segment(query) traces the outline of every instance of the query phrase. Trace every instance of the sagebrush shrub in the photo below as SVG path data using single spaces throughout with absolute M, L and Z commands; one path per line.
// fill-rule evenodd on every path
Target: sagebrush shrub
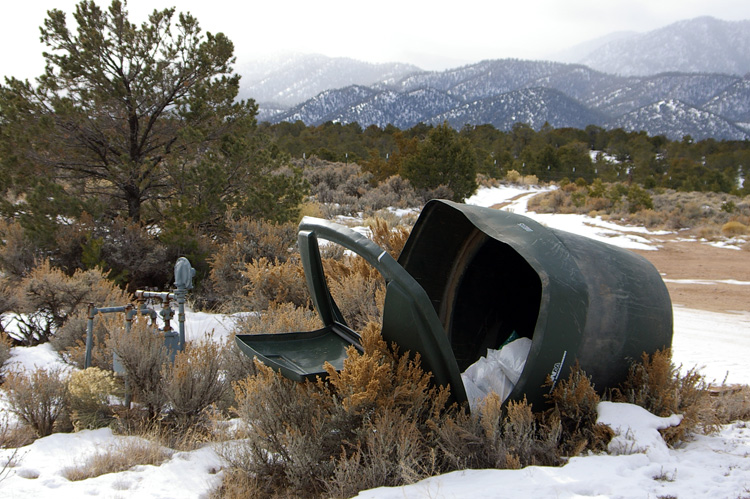
M 747 234 L 748 232 L 748 226 L 738 221 L 729 221 L 722 226 L 721 229 L 722 234 L 728 237 L 734 237 Z
M 316 442 L 333 435 L 320 429 L 320 415 L 328 409 L 327 400 L 318 397 L 311 383 L 295 383 L 276 374 L 269 368 L 258 364 L 256 374 L 234 384 L 236 404 L 235 411 L 246 424 L 247 437 L 242 445 L 232 444 L 222 448 L 222 457 L 227 461 L 235 479 L 246 478 L 257 489 L 245 492 L 251 496 L 266 497 L 273 496 L 276 491 L 287 490 L 291 487 L 288 475 L 305 466 L 298 463 L 309 463 L 308 459 L 319 457 L 315 467 L 310 470 L 310 481 L 317 480 L 315 474 L 322 475 L 321 467 L 330 466 L 330 462 L 325 455 L 324 445 L 311 445 L 311 454 L 298 456 L 287 445 L 295 438 L 299 438 L 298 446 L 306 443 L 312 438 L 317 437 Z M 313 490 L 318 489 L 320 485 L 312 484 Z M 303 442 L 300 434 L 306 438 Z
M 0 218 L 0 273 L 5 274 L 12 281 L 16 282 L 26 276 L 34 266 L 37 253 L 32 242 L 26 236 L 23 228 L 19 222 L 9 222 Z
M 268 309 L 271 304 L 278 303 L 291 303 L 298 307 L 307 307 L 310 301 L 303 269 L 301 263 L 297 261 L 290 261 L 282 262 L 278 260 L 270 260 L 264 257 L 247 263 L 241 274 L 245 280 L 246 304 L 251 310 L 260 311 Z
M 329 282 L 330 292 L 346 321 L 347 325 L 356 331 L 360 330 L 367 324 L 371 322 L 380 322 L 381 318 L 385 295 L 385 286 L 383 280 L 366 277 L 356 272 L 347 275 L 343 275 L 338 278 Z
M 370 213 L 390 207 L 403 208 L 416 207 L 420 206 L 421 202 L 415 191 L 409 182 L 398 175 L 394 175 L 381 182 L 375 187 L 368 190 L 361 197 L 361 205 L 365 213 Z
M 10 411 L 16 415 L 23 424 L 32 428 L 40 438 L 51 434 L 56 430 L 60 423 L 64 424 L 68 415 L 68 405 L 69 397 L 67 383 L 67 371 L 53 369 L 39 369 L 29 372 L 12 372 L 7 375 L 1 388 L 6 392 Z
M 48 259 L 38 265 L 25 277 L 20 281 L 14 291 L 19 310 L 25 316 L 20 322 L 21 340 L 28 345 L 33 345 L 50 340 L 69 318 L 79 311 L 85 314 L 89 301 L 98 306 L 121 305 L 128 303 L 129 295 L 118 288 L 98 270 L 78 271 L 69 276 L 53 266 Z M 71 341 L 65 341 L 67 347 Z
M 692 433 L 699 432 L 709 433 L 716 429 L 717 419 L 712 407 L 707 384 L 704 377 L 694 368 L 680 374 L 680 367 L 671 362 L 671 350 L 666 349 L 658 351 L 651 355 L 644 353 L 640 361 L 631 364 L 627 378 L 620 387 L 613 391 L 613 400 L 628 402 L 641 406 L 657 416 L 667 417 L 673 414 L 683 414 L 682 423 L 660 431 L 668 444 L 673 444 L 686 438 Z
M 249 313 L 237 318 L 234 333 L 239 334 L 267 334 L 314 330 L 323 326 L 316 312 L 308 308 L 296 307 L 293 303 L 272 303 L 265 313 Z
M 385 282 L 379 272 L 361 256 L 344 254 L 334 258 L 324 258 L 322 263 L 324 268 L 328 286 L 332 296 L 337 304 L 348 325 L 358 331 L 370 322 L 380 322 L 385 298 Z
M 208 339 L 197 342 L 187 342 L 184 351 L 177 353 L 173 363 L 168 363 L 162 367 L 162 377 L 164 394 L 169 406 L 169 412 L 175 419 L 179 426 L 186 427 L 198 422 L 208 407 L 218 402 L 223 396 L 228 387 L 226 380 L 221 371 L 222 363 L 221 345 Z
M 387 251 L 393 258 L 397 259 L 401 252 L 410 234 L 410 229 L 403 226 L 391 227 L 383 218 L 375 218 L 369 225 L 371 233 L 371 239 L 379 246 Z
M 553 406 L 546 415 L 546 420 L 553 420 L 559 423 L 561 431 L 560 440 L 560 452 L 567 456 L 576 456 L 586 449 L 596 451 L 605 451 L 614 434 L 608 426 L 597 423 L 598 414 L 597 409 L 600 399 L 589 377 L 581 369 L 577 362 L 572 368 L 568 378 L 559 381 L 549 395 L 548 399 Z
M 750 420 L 750 386 L 743 385 L 737 386 L 720 386 L 713 390 L 711 399 L 713 410 L 720 424 L 727 424 L 739 420 L 746 421 Z
M 134 398 L 144 405 L 150 417 L 158 415 L 166 403 L 162 381 L 162 368 L 169 360 L 169 352 L 164 343 L 164 338 L 162 332 L 158 331 L 142 316 L 136 316 L 132 322 L 130 331 L 127 331 L 120 318 L 105 318 L 109 335 L 107 344 L 117 357 L 125 372 L 126 378 Z
M 238 414 L 247 424 L 248 438 L 246 447 L 234 447 L 225 455 L 231 464 L 254 476 L 256 486 L 266 493 L 318 494 L 334 487 L 335 477 L 350 476 L 351 482 L 335 485 L 346 490 L 358 490 L 370 483 L 385 485 L 409 483 L 425 475 L 424 470 L 431 469 L 432 452 L 418 436 L 428 432 L 428 422 L 439 415 L 447 400 L 449 391 L 429 386 L 430 376 L 419 367 L 419 359 L 395 354 L 380 337 L 377 326 L 371 324 L 361 333 L 365 353 L 360 354 L 352 347 L 341 373 L 328 366 L 328 382 L 292 383 L 262 366 L 258 366 L 258 374 L 235 384 Z
M 516 184 L 521 182 L 522 180 L 522 175 L 517 171 L 513 169 L 507 171 L 505 178 L 506 181 L 512 184 Z
M 9 336 L 4 332 L 0 330 L 0 368 L 10 357 L 10 351 L 12 346 L 12 342 Z
M 51 341 L 52 346 L 61 356 L 64 361 L 80 369 L 85 368 L 86 339 L 88 323 L 88 315 L 86 311 L 79 310 L 67 318 L 66 322 L 55 334 Z M 101 315 L 94 318 L 92 337 L 91 366 L 106 370 L 112 370 L 112 351 L 107 342 L 108 330 Z M 121 320 L 124 325 L 124 314 L 116 314 L 113 318 Z
M 112 372 L 93 367 L 83 370 L 73 372 L 68 381 L 69 403 L 72 423 L 76 430 L 101 428 L 107 426 L 112 421 L 113 413 L 109 403 L 110 396 L 121 394 L 120 390 Z
M 493 393 L 471 414 L 456 405 L 447 406 L 450 391 L 431 385 L 431 375 L 421 369 L 418 355 L 398 354 L 395 345 L 387 346 L 374 323 L 370 323 L 362 332 L 363 353 L 351 347 L 341 371 L 326 364 L 327 379 L 314 382 L 294 383 L 273 372 L 270 368 L 258 364 L 257 374 L 235 383 L 236 412 L 246 424 L 247 439 L 240 444 L 226 445 L 222 453 L 229 465 L 222 491 L 232 497 L 244 495 L 250 497 L 302 495 L 306 496 L 349 497 L 366 488 L 408 484 L 429 476 L 467 468 L 518 468 L 529 465 L 556 465 L 562 462 L 559 446 L 563 433 L 560 415 L 571 419 L 578 413 L 585 420 L 576 426 L 579 431 L 596 417 L 583 381 L 563 383 L 557 389 L 561 398 L 579 402 L 582 408 L 571 409 L 559 404 L 559 409 L 536 415 L 525 401 L 504 404 Z
M 334 163 L 326 161 L 316 160 L 314 164 L 310 164 L 304 171 L 305 179 L 310 183 L 310 193 L 320 203 L 324 203 L 329 216 L 338 214 L 353 215 L 363 210 L 362 196 L 371 189 L 370 182 L 372 174 L 363 171 L 357 163 Z
M 227 224 L 230 235 L 219 245 L 209 260 L 210 269 L 207 290 L 210 302 L 219 304 L 225 311 L 235 311 L 241 309 L 245 304 L 241 299 L 243 287 L 248 283 L 242 275 L 248 263 L 264 258 L 268 261 L 286 262 L 294 253 L 296 241 L 296 226 L 290 223 L 280 224 L 243 217 L 238 219 L 228 219 Z

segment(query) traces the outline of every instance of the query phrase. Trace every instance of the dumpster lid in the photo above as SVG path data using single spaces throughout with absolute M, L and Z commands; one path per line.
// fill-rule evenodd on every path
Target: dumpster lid
M 339 244 L 356 253 L 377 269 L 387 282 L 381 334 L 388 344 L 395 342 L 403 352 L 420 353 L 424 370 L 432 372 L 436 383 L 445 386 L 450 385 L 452 398 L 459 402 L 466 401 L 466 396 L 459 369 L 444 330 L 426 292 L 396 261 L 390 254 L 368 239 L 350 228 L 321 219 L 304 217 L 299 227 L 298 244 L 312 301 L 325 327 L 316 331 L 279 334 L 238 335 L 235 342 L 248 356 L 256 356 L 266 364 L 281 370 L 288 378 L 302 380 L 326 375 L 322 367 L 326 361 L 343 364 L 346 347 L 352 345 L 361 350 L 359 336 L 348 327 L 327 286 L 319 250 L 318 237 Z

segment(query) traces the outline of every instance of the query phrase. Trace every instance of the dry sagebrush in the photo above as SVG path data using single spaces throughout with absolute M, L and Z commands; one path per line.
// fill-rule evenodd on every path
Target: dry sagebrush
M 4 332 L 0 329 L 0 368 L 10 357 L 10 351 L 12 346 L 12 342 L 9 336 Z
M 197 342 L 188 342 L 183 351 L 177 353 L 173 363 L 168 363 L 162 367 L 162 374 L 163 390 L 168 407 L 168 414 L 172 416 L 179 428 L 187 428 L 200 422 L 204 423 L 207 416 L 206 409 L 220 401 L 228 388 L 226 379 L 221 371 L 222 363 L 222 344 L 205 339 Z
M 674 444 L 687 438 L 692 434 L 697 432 L 710 433 L 716 429 L 718 422 L 711 400 L 708 384 L 696 368 L 689 369 L 684 374 L 680 373 L 680 367 L 672 363 L 671 350 L 666 349 L 658 351 L 651 355 L 644 353 L 640 362 L 635 362 L 631 365 L 626 381 L 617 389 L 613 390 L 612 395 L 613 400 L 639 405 L 655 415 L 665 417 L 675 414 L 683 415 L 682 423 L 660 431 L 668 444 Z
M 351 348 L 343 370 L 338 372 L 328 365 L 328 382 L 292 383 L 262 366 L 258 366 L 258 374 L 236 384 L 237 413 L 248 425 L 247 445 L 230 448 L 225 454 L 231 466 L 254 485 L 258 496 L 276 493 L 314 495 L 342 487 L 347 490 L 359 490 L 371 483 L 394 484 L 410 483 L 432 469 L 432 452 L 418 436 L 428 432 L 428 421 L 438 416 L 448 397 L 448 391 L 429 386 L 429 376 L 419 366 L 419 359 L 395 355 L 381 339 L 376 326 L 370 325 L 363 332 L 364 354 Z M 342 485 L 341 476 L 348 476 L 350 481 Z
M 6 392 L 10 412 L 16 415 L 23 424 L 33 429 L 38 437 L 47 436 L 60 429 L 67 429 L 69 396 L 67 382 L 68 373 L 62 370 L 54 369 L 39 369 L 29 372 L 12 372 L 8 374 L 1 388 Z
M 242 275 L 248 263 L 264 258 L 268 261 L 286 262 L 294 253 L 296 241 L 296 226 L 290 223 L 280 224 L 243 217 L 235 220 L 230 218 L 226 221 L 230 233 L 223 242 L 219 244 L 216 250 L 209 259 L 210 269 L 206 291 L 210 303 L 218 303 L 225 312 L 234 312 L 246 308 L 246 303 L 243 297 L 243 287 L 248 283 Z
M 246 424 L 247 438 L 244 443 L 225 447 L 223 454 L 228 463 L 227 477 L 219 495 L 226 497 L 255 497 L 301 495 L 308 496 L 349 497 L 366 488 L 412 483 L 428 476 L 465 468 L 518 468 L 532 464 L 559 465 L 564 455 L 605 448 L 612 435 L 595 423 L 598 398 L 583 372 L 575 372 L 555 388 L 549 410 L 535 413 L 525 401 L 502 404 L 497 396 L 490 395 L 478 410 L 471 414 L 456 405 L 447 406 L 449 391 L 430 384 L 431 375 L 421 369 L 418 356 L 398 353 L 394 345 L 386 346 L 375 324 L 371 323 L 362 332 L 363 354 L 351 348 L 340 372 L 327 365 L 327 381 L 293 383 L 259 364 L 257 374 L 235 384 L 237 414 Z
M 92 367 L 84 370 L 73 372 L 68 382 L 69 402 L 72 423 L 75 430 L 94 429 L 108 426 L 112 421 L 114 413 L 110 405 L 110 396 L 121 395 L 121 389 L 112 372 L 103 370 L 96 367 Z
M 105 319 L 108 325 L 109 334 L 107 343 L 109 347 L 118 358 L 123 368 L 133 394 L 133 399 L 143 405 L 150 418 L 157 416 L 166 403 L 162 380 L 162 370 L 169 358 L 169 352 L 164 343 L 163 337 L 148 323 L 147 319 L 138 315 L 132 322 L 129 332 L 118 318 L 109 318 Z
M 22 278 L 14 288 L 16 312 L 24 314 L 20 321 L 20 341 L 29 346 L 48 341 L 61 329 L 68 319 L 79 313 L 84 315 L 89 302 L 94 302 L 97 306 L 118 305 L 128 303 L 129 295 L 118 288 L 98 270 L 76 271 L 70 277 L 46 260 L 31 270 L 28 275 Z M 62 350 L 75 344 L 76 340 L 82 338 L 86 329 L 74 331 L 71 336 L 58 344 L 58 348 Z

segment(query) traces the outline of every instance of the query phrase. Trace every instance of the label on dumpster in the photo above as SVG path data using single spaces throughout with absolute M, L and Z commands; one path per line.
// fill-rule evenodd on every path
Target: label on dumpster
M 518 223 L 517 225 L 527 232 L 533 232 L 533 229 L 532 229 L 524 223 Z
M 550 374 L 550 376 L 552 383 L 550 390 L 550 394 L 554 389 L 562 370 L 562 367 L 565 361 L 567 353 L 567 350 L 563 352 L 560 362 L 554 364 L 553 368 Z

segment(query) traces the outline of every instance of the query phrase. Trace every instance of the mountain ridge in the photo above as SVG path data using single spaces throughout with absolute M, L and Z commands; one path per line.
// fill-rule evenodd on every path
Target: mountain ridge
M 414 66 L 395 63 L 376 65 L 348 59 L 333 59 L 317 55 L 306 59 L 300 55 L 286 63 L 287 70 L 294 69 L 292 80 L 280 91 L 252 94 L 251 88 L 270 89 L 273 81 L 281 82 L 283 70 L 268 73 L 246 89 L 245 94 L 252 96 L 260 103 L 259 120 L 274 123 L 299 120 L 311 126 L 330 121 L 345 123 L 356 121 L 363 127 L 392 125 L 403 128 L 422 122 L 434 124 L 447 120 L 456 129 L 468 124 L 490 124 L 504 130 L 521 121 L 537 128 L 548 122 L 554 126 L 583 128 L 589 124 L 610 128 L 621 127 L 681 139 L 685 134 L 697 139 L 708 138 L 742 140 L 750 138 L 750 76 L 716 71 L 681 72 L 665 64 L 666 71 L 640 76 L 606 72 L 584 64 L 516 59 L 491 59 L 440 71 L 424 71 Z M 592 53 L 620 53 L 612 48 L 626 39 L 661 40 L 678 32 L 684 40 L 693 32 L 715 52 L 738 40 L 732 67 L 741 68 L 745 57 L 750 70 L 750 21 L 727 22 L 709 18 L 695 18 L 646 33 L 606 42 Z M 324 89 L 293 104 L 294 98 L 318 88 Z M 695 43 L 682 42 L 684 54 L 692 54 Z M 717 34 L 717 29 L 731 27 L 723 37 Z M 667 113 L 660 121 L 653 113 L 661 111 Z M 265 94 L 276 98 L 271 102 L 261 99 Z M 707 43 L 708 39 L 725 41 L 721 44 Z M 325 81 L 334 81 L 325 89 Z M 704 61 L 708 57 L 693 57 Z

